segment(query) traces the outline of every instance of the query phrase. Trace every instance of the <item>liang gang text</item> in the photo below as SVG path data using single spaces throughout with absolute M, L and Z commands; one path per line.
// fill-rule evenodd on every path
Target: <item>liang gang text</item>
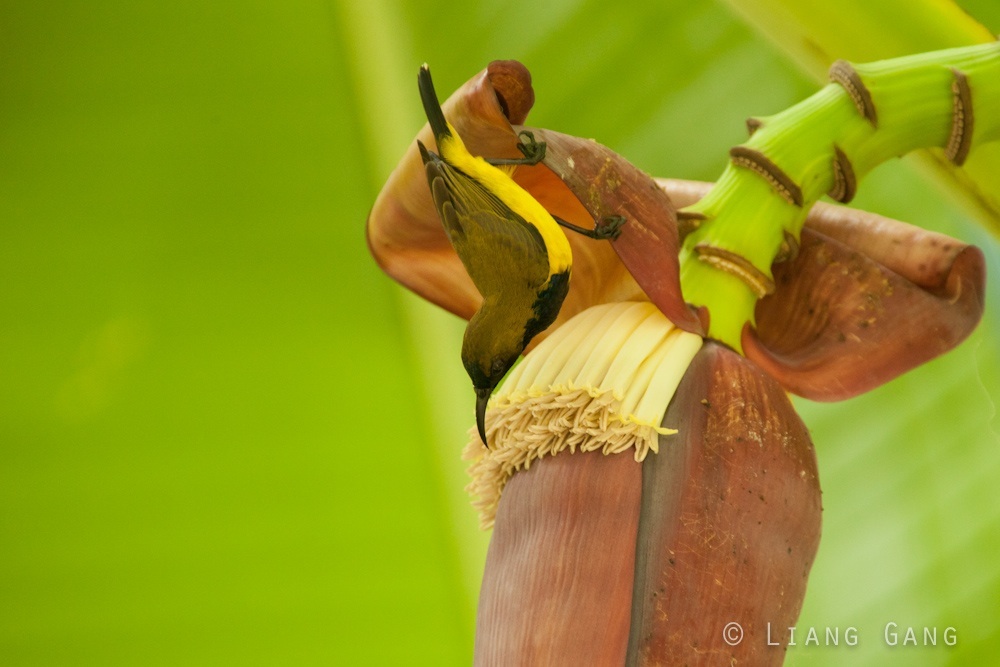
M 861 634 L 856 626 L 834 626 L 798 628 L 794 626 L 781 628 L 768 623 L 766 627 L 766 643 L 770 646 L 844 646 L 851 647 L 858 646 L 861 640 Z M 892 620 L 884 625 L 881 638 L 886 646 L 913 647 L 921 646 L 928 647 L 940 646 L 951 647 L 956 646 L 958 639 L 957 629 L 952 626 L 941 628 L 934 626 L 901 626 Z

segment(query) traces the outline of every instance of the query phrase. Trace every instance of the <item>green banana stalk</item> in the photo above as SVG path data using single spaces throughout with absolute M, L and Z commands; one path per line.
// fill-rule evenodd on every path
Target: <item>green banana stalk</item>
M 925 146 L 956 165 L 962 165 L 975 147 L 1000 139 L 1000 43 L 944 50 L 861 65 L 836 60 L 829 73 L 831 83 L 806 100 L 774 116 L 747 121 L 752 134 L 747 142 L 732 149 L 730 163 L 709 193 L 698 203 L 679 212 L 687 232 L 681 250 L 681 286 L 688 303 L 707 307 L 711 315 L 709 335 L 742 352 L 747 322 L 753 325 L 756 302 L 774 291 L 772 264 L 793 257 L 805 217 L 813 203 L 825 194 L 845 203 L 852 198 L 863 176 L 883 161 Z
M 816 0 L 724 0 L 731 10 L 762 34 L 804 71 L 818 81 L 826 82 L 828 68 L 836 59 L 847 59 L 853 62 L 871 62 L 925 52 L 992 42 L 996 40 L 996 35 L 951 0 L 885 0 L 878 2 L 851 0 L 833 3 Z M 975 154 L 960 168 L 938 152 L 919 151 L 909 158 L 928 179 L 937 183 L 943 191 L 956 198 L 964 208 L 994 234 L 1000 234 L 1000 193 L 995 185 L 1000 181 L 1000 150 L 993 148 Z

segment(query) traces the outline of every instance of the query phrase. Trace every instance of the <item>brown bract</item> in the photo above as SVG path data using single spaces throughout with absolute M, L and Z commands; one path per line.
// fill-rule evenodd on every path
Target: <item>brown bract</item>
M 768 627 L 785 628 L 795 625 L 806 590 L 807 577 L 820 542 L 821 496 L 814 449 L 807 430 L 779 384 L 754 365 L 726 347 L 709 342 L 695 357 L 663 420 L 680 431 L 658 455 L 644 461 L 628 663 L 637 665 L 698 664 L 778 665 L 784 660 L 784 647 L 769 644 Z M 728 623 L 739 623 L 739 635 L 735 631 Z
M 636 544 L 642 486 L 642 465 L 629 456 L 606 456 L 597 451 L 546 458 L 513 477 L 506 487 L 497 516 L 487 558 L 477 616 L 475 665 L 622 665 L 628 645 Z
M 624 266 L 646 295 L 677 327 L 703 336 L 707 329 L 707 312 L 697 313 L 682 301 L 679 274 L 679 243 L 676 211 L 666 192 L 650 177 L 616 153 L 592 140 L 583 139 L 547 130 L 533 129 L 533 136 L 547 145 L 545 164 L 560 180 L 544 189 L 559 191 L 567 188 L 586 210 L 588 215 L 586 226 L 606 224 L 608 219 L 619 216 L 626 219 L 620 234 L 611 244 L 619 260 L 605 253 L 603 264 L 595 262 L 587 267 L 587 275 L 596 274 L 597 278 Z

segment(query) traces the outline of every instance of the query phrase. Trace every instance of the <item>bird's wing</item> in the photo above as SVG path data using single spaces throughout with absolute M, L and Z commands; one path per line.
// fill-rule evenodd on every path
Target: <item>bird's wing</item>
M 451 242 L 474 282 L 483 294 L 498 292 L 511 281 L 521 279 L 537 286 L 545 282 L 549 272 L 549 263 L 545 245 L 539 232 L 476 181 L 430 154 L 432 158 L 425 165 L 433 197 Z

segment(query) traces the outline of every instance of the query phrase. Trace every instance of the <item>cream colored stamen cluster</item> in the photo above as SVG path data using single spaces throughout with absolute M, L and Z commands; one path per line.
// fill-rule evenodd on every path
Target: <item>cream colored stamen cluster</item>
M 701 346 L 702 338 L 675 328 L 656 306 L 648 302 L 623 302 L 593 306 L 565 323 L 522 360 L 491 400 L 486 416 L 486 433 L 492 449 L 485 448 L 473 426 L 463 457 L 473 462 L 469 469 L 472 480 L 468 487 L 484 528 L 492 526 L 502 489 L 514 472 L 529 467 L 533 460 L 564 451 L 601 451 L 607 455 L 633 450 L 636 461 L 642 461 L 650 450 L 657 453 L 659 435 L 677 432 L 661 426 L 665 411 L 686 369 Z

